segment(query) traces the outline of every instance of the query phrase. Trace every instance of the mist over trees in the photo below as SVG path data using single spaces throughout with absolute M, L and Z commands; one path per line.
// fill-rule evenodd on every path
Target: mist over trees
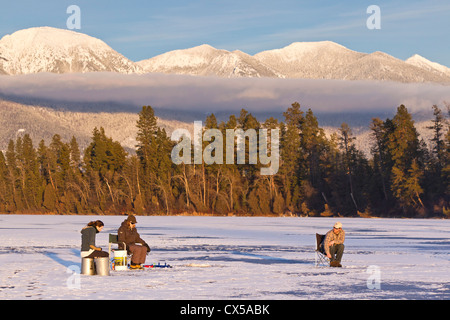
M 48 146 L 41 140 L 36 146 L 27 133 L 10 141 L 7 150 L 0 153 L 0 213 L 107 214 L 134 213 L 139 215 L 194 214 L 238 215 L 253 216 L 266 215 L 420 217 L 450 217 L 450 131 L 446 116 L 450 113 L 450 108 L 443 112 L 437 105 L 432 107 L 434 118 L 429 129 L 433 134 L 431 141 L 424 141 L 417 132 L 411 115 L 405 106 L 401 105 L 392 119 L 373 118 L 371 124 L 371 157 L 367 156 L 356 148 L 352 129 L 344 122 L 338 132 L 327 137 L 310 108 L 304 111 L 296 101 L 283 113 L 284 121 L 272 118 L 260 122 L 244 108 L 238 115 L 231 114 L 227 121 L 218 122 L 213 113 L 204 120 L 203 130 L 217 128 L 224 136 L 227 129 L 280 129 L 280 155 L 278 172 L 273 175 L 260 175 L 261 163 L 249 164 L 247 151 L 245 164 L 207 164 L 203 161 L 195 164 L 173 164 L 170 153 L 177 142 L 170 139 L 165 130 L 159 127 L 153 109 L 145 105 L 138 116 L 135 154 L 128 154 L 120 144 L 109 137 L 103 128 L 93 128 L 90 145 L 81 153 L 75 136 L 69 141 L 63 141 L 56 133 Z M 204 141 L 200 145 L 204 150 L 211 142 Z

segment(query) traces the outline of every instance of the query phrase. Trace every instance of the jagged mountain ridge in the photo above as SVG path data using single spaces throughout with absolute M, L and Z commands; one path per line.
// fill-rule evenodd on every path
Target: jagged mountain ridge
M 336 43 L 329 41 L 322 41 L 320 42 L 314 42 L 294 43 L 284 48 L 266 51 L 257 54 L 254 56 L 267 65 L 281 72 L 288 78 L 334 79 L 351 80 L 381 80 L 403 82 L 449 82 L 450 76 L 444 73 L 439 74 L 418 66 L 401 60 L 382 52 L 376 52 L 368 54 L 354 51 Z
M 137 63 L 141 68 L 147 72 L 171 73 L 207 76 L 218 76 L 231 78 L 234 77 L 278 77 L 282 78 L 283 76 L 265 65 L 255 58 L 243 52 L 238 50 L 231 52 L 224 50 L 217 49 L 209 45 L 204 44 L 196 47 L 184 50 L 175 50 Z
M 374 80 L 404 82 L 429 82 L 446 83 L 450 82 L 450 69 L 422 58 L 428 62 L 421 65 L 401 60 L 382 52 L 376 52 L 368 54 L 354 51 L 331 41 L 321 41 L 319 42 L 296 42 L 284 48 L 265 51 L 258 53 L 253 56 L 245 55 L 253 59 L 247 64 L 248 69 L 255 70 L 256 66 L 272 72 L 263 74 L 259 73 L 243 72 L 239 74 L 229 71 L 239 64 L 230 63 L 229 57 L 238 55 L 239 50 L 231 52 L 224 50 L 219 50 L 207 45 L 200 46 L 183 50 L 177 50 L 162 54 L 156 57 L 137 62 L 145 72 L 158 72 L 171 74 L 212 75 L 223 77 L 246 76 L 287 78 L 318 79 L 367 80 Z M 215 68 L 214 65 L 222 64 L 222 68 Z M 441 70 L 448 70 L 448 73 Z M 241 70 L 245 68 L 237 68 Z
M 184 74 L 196 76 L 241 77 L 293 78 L 314 79 L 373 80 L 404 82 L 425 82 L 450 83 L 450 68 L 430 61 L 418 55 L 414 55 L 405 61 L 396 58 L 382 52 L 366 53 L 357 52 L 331 41 L 309 42 L 295 42 L 283 48 L 260 52 L 252 56 L 238 50 L 232 51 L 217 49 L 207 45 L 181 50 L 171 51 L 146 60 L 134 62 L 121 55 L 99 39 L 77 32 L 49 27 L 37 27 L 17 31 L 0 39 L 0 74 L 24 74 L 44 72 L 63 73 L 104 71 L 126 73 L 151 73 Z

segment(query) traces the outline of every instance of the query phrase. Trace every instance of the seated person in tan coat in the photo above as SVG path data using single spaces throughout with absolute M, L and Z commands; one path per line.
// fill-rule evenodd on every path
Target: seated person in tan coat
M 336 222 L 332 230 L 328 231 L 325 237 L 324 244 L 324 249 L 327 256 L 330 260 L 330 267 L 342 267 L 341 261 L 344 251 L 345 232 L 342 228 L 342 224 L 340 222 Z

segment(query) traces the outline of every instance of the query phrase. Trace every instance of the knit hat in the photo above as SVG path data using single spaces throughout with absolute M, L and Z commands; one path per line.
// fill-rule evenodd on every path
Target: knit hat
M 127 221 L 132 223 L 135 224 L 137 223 L 136 218 L 134 215 L 130 215 L 127 217 Z
M 335 223 L 333 228 L 340 229 L 342 228 L 342 223 L 338 222 Z

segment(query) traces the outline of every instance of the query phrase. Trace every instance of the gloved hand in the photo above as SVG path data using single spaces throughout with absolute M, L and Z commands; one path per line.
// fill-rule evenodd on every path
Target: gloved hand
M 146 242 L 144 245 L 147 249 L 147 253 L 150 253 L 151 250 L 148 244 Z

